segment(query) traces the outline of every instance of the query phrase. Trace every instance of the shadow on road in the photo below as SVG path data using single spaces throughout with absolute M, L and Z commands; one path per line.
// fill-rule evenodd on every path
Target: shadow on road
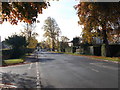
M 56 59 L 48 58 L 40 58 L 39 57 L 38 62 L 49 62 L 54 60 Z
M 46 55 L 47 54 L 65 54 L 63 53 L 55 53 L 49 52 L 45 52 Z M 40 53 L 40 54 L 44 54 L 45 53 Z
M 55 87 L 51 85 L 46 85 L 48 86 L 42 86 L 42 89 L 48 89 L 55 90 Z
M 38 62 L 38 60 L 35 56 L 34 54 L 30 55 L 27 55 L 25 59 L 26 64 L 27 63 L 29 63 L 34 62 L 32 63 L 37 62 Z
M 39 62 L 49 62 L 54 60 L 56 59 L 51 58 L 44 57 L 46 58 L 44 58 L 39 55 L 48 54 L 63 54 L 61 53 L 54 53 L 50 52 L 46 52 L 44 53 L 39 53 L 38 56 L 39 56 L 38 58 L 36 54 L 36 57 L 34 54 L 30 55 L 27 55 L 25 61 L 26 62 L 30 63 Z
M 27 74 L 20 75 L 20 74 L 4 73 L 2 75 L 2 83 L 8 85 L 14 85 L 18 87 L 16 88 L 36 88 L 36 77 L 33 77 L 27 76 Z

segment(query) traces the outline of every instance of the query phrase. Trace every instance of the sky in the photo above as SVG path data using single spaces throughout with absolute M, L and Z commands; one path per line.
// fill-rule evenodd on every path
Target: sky
M 43 14 L 39 14 L 37 20 L 41 21 L 39 22 L 41 23 L 37 23 L 36 26 L 35 32 L 36 32 L 40 35 L 37 38 L 39 42 L 44 40 L 43 33 L 44 35 L 44 29 L 43 31 L 42 27 L 44 24 L 44 20 L 48 18 L 46 17 L 51 17 L 55 19 L 61 30 L 61 32 L 60 36 L 66 36 L 71 40 L 74 38 L 72 37 L 80 36 L 82 30 L 80 26 L 81 25 L 77 25 L 79 24 L 77 23 L 79 19 L 78 18 L 77 14 L 76 13 L 77 11 L 72 7 L 77 4 L 78 4 L 78 1 L 76 0 L 60 0 L 58 1 L 50 1 L 50 5 L 52 5 L 46 9 L 43 9 Z M 4 23 L 0 25 L 0 30 L 1 30 L 0 32 L 1 40 L 3 40 L 9 36 L 10 36 L 15 33 L 19 34 L 21 29 L 22 31 L 23 29 L 23 27 L 24 23 L 18 23 L 18 25 L 12 25 L 8 22 L 4 22 Z

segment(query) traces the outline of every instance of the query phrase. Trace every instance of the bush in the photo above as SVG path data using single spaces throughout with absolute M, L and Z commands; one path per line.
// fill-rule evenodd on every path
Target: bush
M 93 47 L 93 51 L 95 56 L 101 56 L 101 45 L 97 45 Z
M 10 50 L 2 50 L 2 58 L 3 60 L 8 59 L 10 59 L 12 54 L 13 54 L 12 50 L 8 49 Z
M 73 47 L 72 49 L 72 53 L 75 53 L 76 51 L 76 47 Z
M 2 66 L 3 66 L 7 65 L 3 59 L 2 62 Z
M 20 58 L 24 56 L 26 52 L 25 53 L 25 48 L 13 48 L 12 51 L 13 52 L 11 56 L 11 59 L 15 59 Z
M 13 59 L 20 58 L 25 55 L 25 49 L 27 45 L 27 42 L 25 37 L 17 35 L 13 35 L 9 37 L 7 38 L 9 39 L 5 39 L 5 43 L 8 45 L 12 46 L 11 54 L 10 52 L 9 55 L 10 53 L 10 58 Z
M 9 59 L 13 59 L 20 58 L 25 55 L 25 49 L 23 48 L 13 48 L 15 49 L 7 50 L 2 50 L 2 59 L 4 60 Z
M 109 56 L 114 57 L 120 57 L 120 45 L 117 45 L 113 44 L 115 45 L 109 45 L 110 50 L 110 54 L 112 55 Z
M 26 48 L 25 51 L 27 53 L 31 53 L 36 49 L 32 48 Z

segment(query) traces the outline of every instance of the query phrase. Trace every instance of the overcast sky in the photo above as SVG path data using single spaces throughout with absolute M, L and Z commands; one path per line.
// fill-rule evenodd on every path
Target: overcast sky
M 38 23 L 35 31 L 40 35 L 37 37 L 38 41 L 40 41 L 44 40 L 43 36 L 43 32 L 44 33 L 42 29 L 41 29 L 44 23 L 44 20 L 48 18 L 46 17 L 50 17 L 49 16 L 55 19 L 61 30 L 62 31 L 61 36 L 66 36 L 71 40 L 74 38 L 72 37 L 80 36 L 81 31 L 81 27 L 79 26 L 77 22 L 79 21 L 77 20 L 79 20 L 77 16 L 76 11 L 73 7 L 74 5 L 78 4 L 78 1 L 74 0 L 61 0 L 57 1 L 52 1 L 50 2 L 51 6 L 44 10 L 43 9 L 43 14 L 42 14 L 38 16 L 38 20 L 40 20 L 40 23 Z M 16 31 L 16 33 L 20 33 L 20 29 L 23 29 L 23 23 L 19 23 L 16 27 L 16 25 L 12 25 L 7 22 L 5 22 L 1 25 L 0 26 L 0 31 L 1 29 L 0 36 L 2 36 L 1 40 L 2 39 L 3 40 L 9 36 L 15 33 Z

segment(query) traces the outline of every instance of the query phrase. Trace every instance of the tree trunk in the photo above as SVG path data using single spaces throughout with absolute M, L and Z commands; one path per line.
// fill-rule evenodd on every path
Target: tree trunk
M 111 56 L 110 55 L 110 51 L 108 41 L 107 36 L 108 38 L 106 31 L 106 29 L 104 27 L 102 31 L 103 35 L 103 44 L 101 48 L 101 55 L 105 57 Z
M 55 51 L 54 39 L 52 37 L 52 51 Z

